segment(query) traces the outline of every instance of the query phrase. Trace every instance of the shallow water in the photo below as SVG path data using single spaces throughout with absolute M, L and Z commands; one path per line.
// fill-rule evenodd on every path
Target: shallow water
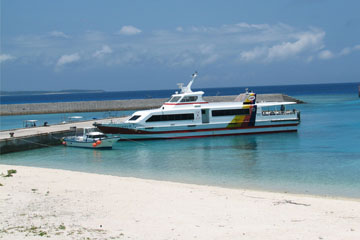
M 138 141 L 117 142 L 113 150 L 99 150 L 72 148 L 60 146 L 2 155 L 0 163 L 55 168 L 106 174 L 201 184 L 222 186 L 236 188 L 246 188 L 287 192 L 350 197 L 360 198 L 360 101 L 356 94 L 341 94 L 337 95 L 321 95 L 301 96 L 307 103 L 296 107 L 301 110 L 302 121 L 297 133 L 268 134 L 175 140 Z

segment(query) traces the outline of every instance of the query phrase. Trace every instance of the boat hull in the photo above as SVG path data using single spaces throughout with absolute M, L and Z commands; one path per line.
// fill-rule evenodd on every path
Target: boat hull
M 273 133 L 288 132 L 296 132 L 298 127 L 299 122 L 285 121 L 287 122 L 265 124 L 256 126 L 242 127 L 237 128 L 235 127 L 228 127 L 228 125 L 220 125 L 218 124 L 214 126 L 207 125 L 174 127 L 163 127 L 148 129 L 134 129 L 124 128 L 108 125 L 101 125 L 97 126 L 101 131 L 107 134 L 115 134 L 120 137 L 120 141 L 129 140 L 165 139 L 197 138 L 203 137 L 220 136 L 240 135 L 257 134 Z
M 65 138 L 64 141 L 65 144 L 64 145 L 71 147 L 89 148 L 98 149 L 111 149 L 113 146 L 115 142 L 119 140 L 119 138 L 103 139 L 102 139 L 100 144 L 96 144 L 96 142 L 91 141 L 85 142 L 87 141 L 79 141 Z

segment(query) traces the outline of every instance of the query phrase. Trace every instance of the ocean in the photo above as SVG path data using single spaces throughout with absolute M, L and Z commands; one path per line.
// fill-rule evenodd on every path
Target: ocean
M 177 89 L 171 89 L 167 90 L 159 90 L 137 91 L 124 91 L 81 93 L 71 93 L 45 94 L 23 95 L 0 95 L 0 104 L 12 104 L 35 103 L 65 102 L 86 101 L 120 100 L 156 98 L 169 98 Z M 296 85 L 264 86 L 257 86 L 218 88 L 193 89 L 193 91 L 201 90 L 205 92 L 205 96 L 230 95 L 237 95 L 244 92 L 245 88 L 248 88 L 259 94 L 274 93 L 281 93 L 293 96 L 305 95 L 330 94 L 357 94 L 357 87 L 360 83 L 336 83 L 334 84 L 318 84 Z
M 134 141 L 120 142 L 116 143 L 113 150 L 101 150 L 73 148 L 61 146 L 44 148 L 27 151 L 1 155 L 0 164 L 9 164 L 53 168 L 130 177 L 170 181 L 235 188 L 243 188 L 282 192 L 360 198 L 360 101 L 357 90 L 358 83 L 352 84 L 302 85 L 302 87 L 285 86 L 268 92 L 279 92 L 294 96 L 306 102 L 295 107 L 301 111 L 301 122 L 298 133 L 267 134 L 174 140 Z M 13 121 L 21 116 L 14 116 Z M 88 113 L 89 117 L 96 113 Z M 266 93 L 265 88 L 262 92 L 257 93 Z M 163 97 L 155 95 L 151 97 Z M 234 95 L 239 93 L 230 93 Z

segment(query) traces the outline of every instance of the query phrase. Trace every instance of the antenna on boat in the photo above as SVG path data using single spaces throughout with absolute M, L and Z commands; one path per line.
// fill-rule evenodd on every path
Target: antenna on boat
M 192 78 L 191 80 L 186 87 L 183 87 L 183 84 L 178 84 L 180 89 L 181 89 L 181 93 L 187 93 L 192 92 L 191 87 L 194 81 L 198 74 L 196 70 L 194 74 L 192 74 Z

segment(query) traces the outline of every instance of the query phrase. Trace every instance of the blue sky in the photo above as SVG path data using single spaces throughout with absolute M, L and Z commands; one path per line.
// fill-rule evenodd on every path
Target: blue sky
M 52 90 L 75 89 L 100 89 L 112 91 L 163 89 L 175 89 L 178 82 L 188 82 L 192 73 L 197 69 L 199 76 L 193 87 L 219 87 L 346 82 L 360 82 L 360 1 L 356 0 L 335 1 L 331 0 L 223 1 L 176 1 L 166 0 L 140 1 L 132 0 L 114 1 L 64 0 L 60 1 L 36 0 L 31 1 L 1 0 L 1 90 Z

